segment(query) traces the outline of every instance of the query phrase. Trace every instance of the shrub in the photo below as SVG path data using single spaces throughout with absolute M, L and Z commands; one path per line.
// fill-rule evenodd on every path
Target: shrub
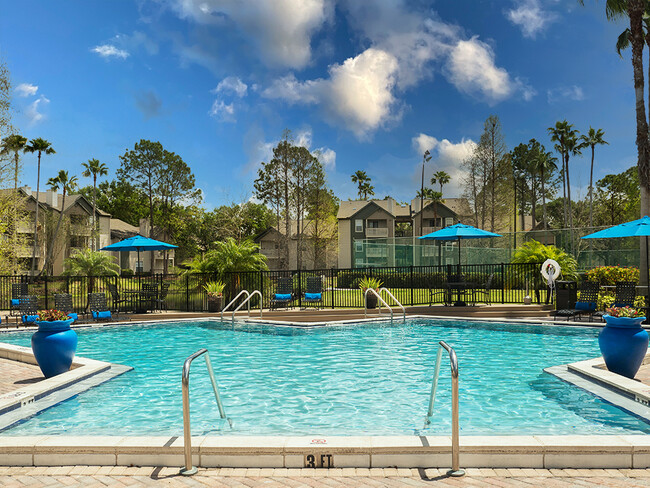
M 132 269 L 126 268 L 121 270 L 121 276 L 126 278 L 131 277 L 135 274 L 134 273 Z
M 639 269 L 632 267 L 606 266 L 600 266 L 587 271 L 585 276 L 589 280 L 599 282 L 601 286 L 614 286 L 619 281 L 632 281 L 638 284 L 639 280 Z

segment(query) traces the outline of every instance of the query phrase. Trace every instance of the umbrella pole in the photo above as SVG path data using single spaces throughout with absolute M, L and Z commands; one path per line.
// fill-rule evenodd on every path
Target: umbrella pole
M 459 248 L 458 255 L 459 258 L 458 263 L 458 276 L 462 275 L 461 270 L 461 239 L 462 238 L 458 237 L 458 250 Z

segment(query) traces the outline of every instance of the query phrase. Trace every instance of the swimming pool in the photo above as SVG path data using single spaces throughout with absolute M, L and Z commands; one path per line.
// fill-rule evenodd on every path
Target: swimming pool
M 423 428 L 438 341 L 446 340 L 458 353 L 460 372 L 460 415 L 461 435 L 551 434 L 629 434 L 650 433 L 650 424 L 542 371 L 545 367 L 598 357 L 597 329 L 474 322 L 417 318 L 401 323 L 369 323 L 354 325 L 304 328 L 254 324 L 222 324 L 214 320 L 78 329 L 80 356 L 132 366 L 134 370 L 45 411 L 3 432 L 8 435 L 182 435 L 181 369 L 184 360 L 201 347 L 209 349 L 225 407 L 233 428 L 220 420 L 203 361 L 196 361 L 191 372 L 192 434 L 289 435 L 444 435 L 450 433 L 450 386 L 448 360 L 443 363 L 432 424 Z M 1 333 L 1 341 L 28 347 L 32 332 Z

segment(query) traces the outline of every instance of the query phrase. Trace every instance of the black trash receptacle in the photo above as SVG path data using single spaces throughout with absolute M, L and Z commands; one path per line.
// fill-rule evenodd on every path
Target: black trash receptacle
M 556 293 L 556 310 L 570 309 L 574 309 L 577 299 L 577 282 L 573 281 L 555 281 Z

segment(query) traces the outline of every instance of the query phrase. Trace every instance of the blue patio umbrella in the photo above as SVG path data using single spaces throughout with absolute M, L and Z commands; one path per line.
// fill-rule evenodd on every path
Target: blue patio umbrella
M 138 255 L 138 263 L 140 260 L 140 251 L 145 251 L 168 250 L 177 248 L 178 246 L 159 241 L 139 235 L 134 236 L 118 242 L 104 247 L 99 250 L 104 251 L 137 251 Z
M 650 236 L 650 217 L 645 216 L 640 219 L 614 226 L 582 237 L 582 239 L 609 238 L 636 237 L 645 237 L 646 245 L 646 276 L 647 284 L 650 283 L 650 272 L 648 268 L 648 236 Z M 646 293 L 648 294 L 650 287 L 646 287 Z M 646 305 L 650 305 L 648 302 Z
M 454 225 L 446 227 L 442 229 L 418 238 L 421 239 L 427 239 L 441 241 L 458 241 L 459 257 L 459 264 L 460 266 L 461 254 L 461 239 L 473 239 L 495 237 L 501 237 L 501 235 L 474 227 L 466 224 L 459 223 Z

